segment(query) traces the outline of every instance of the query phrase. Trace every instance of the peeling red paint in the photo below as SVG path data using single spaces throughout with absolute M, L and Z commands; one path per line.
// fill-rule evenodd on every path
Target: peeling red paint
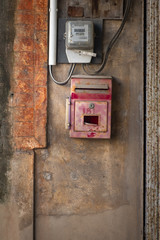
M 92 133 L 88 133 L 87 136 L 88 138 L 92 138 L 97 134 L 94 132 L 90 132 Z
M 25 1 L 19 0 L 18 3 L 15 15 L 15 27 L 16 31 L 14 43 L 14 70 L 13 74 L 14 78 L 13 95 L 13 99 L 12 106 L 15 107 L 14 122 L 14 129 L 13 133 L 15 138 L 15 146 L 19 149 L 29 149 L 42 147 L 46 147 L 46 138 L 47 106 L 47 67 L 43 68 L 47 63 L 47 22 L 48 14 L 46 10 L 48 5 L 48 1 L 35 0 L 29 0 Z M 31 11 L 29 13 L 25 10 Z

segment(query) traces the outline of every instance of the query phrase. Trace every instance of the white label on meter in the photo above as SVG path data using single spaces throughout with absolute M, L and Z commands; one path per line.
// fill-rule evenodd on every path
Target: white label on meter
M 72 40 L 73 44 L 75 42 L 87 42 L 89 37 L 88 34 L 88 25 L 86 24 L 87 25 L 75 26 L 77 25 L 72 25 Z

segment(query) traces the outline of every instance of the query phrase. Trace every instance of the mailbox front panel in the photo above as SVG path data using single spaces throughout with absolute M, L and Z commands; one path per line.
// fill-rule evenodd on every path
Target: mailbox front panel
M 107 110 L 107 102 L 97 101 L 75 101 L 75 125 L 74 127 L 75 131 L 86 132 L 106 132 L 107 130 L 107 118 L 106 116 L 108 115 Z

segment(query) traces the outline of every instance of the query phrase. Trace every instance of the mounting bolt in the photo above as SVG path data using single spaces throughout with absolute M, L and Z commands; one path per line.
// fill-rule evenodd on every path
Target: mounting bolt
M 94 103 L 90 103 L 89 107 L 90 109 L 94 109 L 95 105 Z

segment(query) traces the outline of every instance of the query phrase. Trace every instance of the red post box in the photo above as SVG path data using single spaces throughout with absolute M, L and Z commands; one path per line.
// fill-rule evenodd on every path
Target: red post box
M 111 112 L 112 90 L 112 77 L 92 76 L 93 77 L 85 76 L 76 76 L 71 78 L 71 95 L 69 103 L 70 105 L 70 112 L 68 109 L 68 126 L 70 126 L 70 137 L 77 138 L 100 138 L 109 139 L 111 136 Z

